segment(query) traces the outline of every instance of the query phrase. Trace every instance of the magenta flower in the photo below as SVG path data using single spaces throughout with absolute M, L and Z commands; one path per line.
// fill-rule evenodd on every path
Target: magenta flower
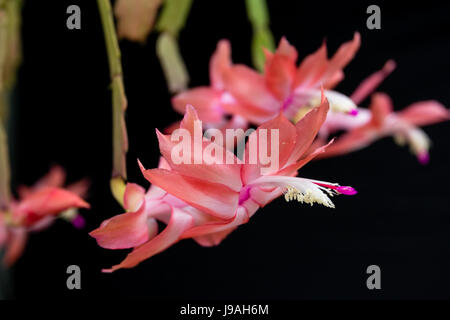
M 147 170 L 140 164 L 143 175 L 153 184 L 148 192 L 136 184 L 128 184 L 124 194 L 124 206 L 127 212 L 104 221 L 99 228 L 90 233 L 102 247 L 110 249 L 134 248 L 132 252 L 119 264 L 103 271 L 110 272 L 123 268 L 130 268 L 166 249 L 181 239 L 192 238 L 201 245 L 208 246 L 216 245 L 238 226 L 249 221 L 258 209 L 283 194 L 287 201 L 295 200 L 309 204 L 317 203 L 330 207 L 335 207 L 329 197 L 336 194 L 344 194 L 351 195 L 357 193 L 352 187 L 344 187 L 331 183 L 296 177 L 297 171 L 317 155 L 325 150 L 327 146 L 322 146 L 309 155 L 305 155 L 326 117 L 329 107 L 328 101 L 323 100 L 321 105 L 310 112 L 295 126 L 280 113 L 277 117 L 263 124 L 249 136 L 249 141 L 245 148 L 245 155 L 241 160 L 221 145 L 205 138 L 197 142 L 193 139 L 189 141 L 193 148 L 214 149 L 209 163 L 195 163 L 195 154 L 190 154 L 187 162 L 174 161 L 173 152 L 177 147 L 175 135 L 164 135 L 157 131 L 162 156 L 159 168 Z M 252 163 L 250 159 L 254 153 L 250 153 L 252 140 L 276 129 L 279 139 L 268 144 L 275 144 L 279 152 L 278 166 L 274 169 L 268 168 L 260 162 Z M 195 110 L 188 106 L 180 128 L 189 132 L 191 137 L 195 136 L 195 132 L 202 132 L 202 125 Z M 162 232 L 158 233 L 156 220 L 168 225 Z M 229 161 L 223 163 L 219 154 L 225 156 Z

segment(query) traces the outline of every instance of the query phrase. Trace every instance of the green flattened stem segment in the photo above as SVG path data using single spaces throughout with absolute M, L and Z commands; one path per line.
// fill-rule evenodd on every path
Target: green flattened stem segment
M 179 50 L 177 42 L 177 38 L 180 31 L 184 26 L 186 21 L 192 4 L 192 0 L 164 0 L 164 5 L 158 20 L 156 27 L 160 34 L 157 41 L 157 54 L 160 60 L 170 92 L 174 93 L 186 89 L 189 81 L 189 76 L 186 67 Z
M 274 39 L 269 27 L 269 15 L 266 0 L 246 0 L 246 4 L 248 17 L 252 25 L 253 30 L 252 49 L 252 60 L 255 67 L 256 68 L 261 71 L 263 70 L 265 61 L 265 57 L 264 53 L 262 49 L 265 48 L 271 51 L 275 49 Z
M 128 141 L 124 116 L 127 106 L 127 102 L 125 94 L 122 74 L 121 55 L 114 24 L 112 9 L 109 0 L 97 0 L 103 28 L 106 47 L 108 58 L 110 72 L 112 93 L 113 129 L 113 167 L 112 180 L 119 178 L 123 181 L 127 179 L 126 170 L 126 154 L 128 150 Z M 118 202 L 122 203 L 122 197 L 112 190 L 113 194 Z

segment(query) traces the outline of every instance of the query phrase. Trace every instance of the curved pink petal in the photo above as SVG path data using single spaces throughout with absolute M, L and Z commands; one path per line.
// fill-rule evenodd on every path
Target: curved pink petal
M 450 120 L 450 112 L 443 105 L 436 101 L 423 101 L 415 103 L 396 113 L 399 117 L 407 122 L 416 126 L 423 126 L 444 121 Z
M 201 151 L 206 149 L 210 145 L 214 144 L 217 149 L 222 149 L 222 157 L 217 154 L 212 155 L 211 161 L 216 161 L 215 163 L 209 164 L 202 163 L 196 164 L 194 160 L 194 140 L 191 141 L 191 155 L 189 163 L 181 163 L 177 164 L 172 161 L 172 150 L 179 142 L 172 142 L 170 137 L 164 135 L 157 131 L 158 140 L 161 153 L 173 170 L 185 176 L 193 177 L 194 178 L 224 185 L 237 192 L 241 189 L 242 185 L 241 179 L 240 177 L 241 165 L 237 163 L 235 155 L 228 151 L 221 145 L 217 145 L 213 142 L 207 141 L 203 142 Z M 230 153 L 229 157 L 233 160 L 233 164 L 226 164 L 226 153 Z
M 323 80 L 325 82 L 327 78 L 331 78 L 338 72 L 342 72 L 342 70 L 354 57 L 356 53 L 359 49 L 361 41 L 359 32 L 355 32 L 353 39 L 341 45 L 337 51 L 330 60 L 328 67 Z
M 145 189 L 138 185 L 134 183 L 127 183 L 124 194 L 124 208 L 128 211 L 137 211 L 141 206 L 144 200 L 145 193 L 146 193 Z
M 358 105 L 360 103 L 380 85 L 384 80 L 388 76 L 393 72 L 396 67 L 396 63 L 392 60 L 388 60 L 385 64 L 382 69 L 376 72 L 367 78 L 363 81 L 361 83 L 350 97 L 354 102 L 354 103 Z
M 140 207 L 138 211 L 133 212 L 129 212 L 115 216 L 101 223 L 100 227 L 89 233 L 89 235 L 95 238 L 99 246 L 109 249 L 122 249 L 135 247 L 148 241 L 151 235 L 155 235 L 157 232 L 157 224 L 155 223 L 148 224 L 145 204 Z
M 326 119 L 328 113 L 329 107 L 329 102 L 325 99 L 322 93 L 322 102 L 320 106 L 314 108 L 304 116 L 301 120 L 297 122 L 296 126 L 297 134 L 297 138 L 295 146 L 288 161 L 287 160 L 288 165 L 293 163 L 299 160 L 309 148 L 313 142 L 319 130 Z
M 315 52 L 307 56 L 301 63 L 297 71 L 294 83 L 294 87 L 296 88 L 300 86 L 302 87 L 306 87 L 315 85 L 321 78 L 327 67 L 328 62 L 327 57 L 327 50 L 325 41 L 320 48 Z
M 242 224 L 247 223 L 249 218 L 246 209 L 240 206 L 235 213 L 232 218 L 227 221 L 206 223 L 198 226 L 193 227 L 184 232 L 181 236 L 182 239 L 191 238 L 214 234 L 220 232 L 228 231 L 230 232 L 236 227 Z
M 333 140 L 332 140 L 327 144 L 317 148 L 312 152 L 305 157 L 298 161 L 290 165 L 279 171 L 276 175 L 285 176 L 290 176 L 295 174 L 296 176 L 296 172 L 309 162 L 319 155 L 325 152 L 328 147 L 335 141 Z
M 285 165 L 291 155 L 295 145 L 298 134 L 294 125 L 280 112 L 277 117 L 262 124 L 250 135 L 249 140 L 246 145 L 245 154 L 245 162 L 242 175 L 245 182 L 251 181 L 261 175 L 261 168 L 265 166 L 261 164 L 261 160 L 259 157 L 260 150 L 259 149 L 259 145 L 261 141 L 261 133 L 266 132 L 265 136 L 267 143 L 266 152 L 270 152 L 272 149 L 272 145 L 271 140 L 272 130 L 277 130 L 279 139 L 278 142 L 278 167 L 273 170 L 276 172 Z M 250 157 L 252 157 L 255 152 L 258 155 L 257 164 L 251 164 Z M 251 144 L 252 139 L 257 142 L 256 148 Z
M 181 92 L 172 98 L 172 104 L 175 110 L 180 113 L 184 114 L 186 109 L 186 105 L 193 105 L 196 109 L 198 113 L 199 118 L 203 121 L 208 122 L 221 122 L 223 115 L 223 111 L 220 105 L 221 92 L 211 88 L 207 87 L 199 87 Z
M 392 101 L 389 96 L 383 93 L 376 93 L 372 95 L 372 99 L 370 107 L 371 113 L 372 114 L 371 123 L 373 125 L 377 128 L 381 128 L 384 124 L 385 119 L 388 115 L 392 113 L 393 110 Z
M 277 99 L 283 101 L 288 97 L 291 91 L 296 72 L 296 68 L 297 50 L 289 44 L 285 38 L 282 39 L 276 52 L 266 64 L 265 67 L 265 80 L 268 88 Z
M 239 193 L 234 191 L 223 185 L 182 175 L 163 169 L 151 169 L 143 171 L 144 177 L 152 183 L 158 186 L 174 196 L 182 200 L 196 208 L 223 219 L 229 219 L 234 215 L 238 203 Z
M 342 69 L 351 61 L 359 48 L 360 44 L 360 35 L 356 32 L 352 40 L 343 44 L 340 47 L 329 61 L 327 57 L 327 51 L 325 43 L 314 53 L 305 58 L 298 69 L 294 83 L 294 88 L 303 87 L 312 87 L 317 86 L 321 83 L 325 84 L 328 87 L 336 85 L 338 80 L 343 78 L 343 73 Z
M 280 107 L 280 103 L 271 93 L 268 89 L 263 75 L 243 65 L 235 65 L 227 70 L 224 74 L 224 78 L 225 90 L 231 94 L 234 98 L 245 105 L 252 105 L 261 109 L 278 113 Z
M 350 131 L 337 138 L 333 144 L 326 148 L 324 152 L 316 155 L 317 159 L 341 155 L 355 151 L 363 148 L 367 146 L 372 142 L 378 137 L 377 133 L 369 126 L 362 126 L 364 127 L 357 128 Z
M 151 240 L 144 244 L 136 248 L 126 256 L 125 260 L 109 269 L 101 270 L 104 272 L 112 272 L 124 268 L 131 268 L 137 265 L 141 262 L 165 250 L 177 242 L 184 231 L 190 228 L 193 224 L 193 220 L 191 216 L 176 208 L 172 208 L 172 212 L 170 220 L 166 228 L 159 234 Z
M 37 188 L 42 187 L 61 187 L 64 185 L 66 178 L 66 174 L 63 168 L 57 165 L 54 165 L 50 170 L 50 171 L 33 186 Z
M 223 76 L 224 72 L 230 68 L 232 63 L 231 60 L 231 46 L 228 40 L 219 40 L 216 50 L 212 56 L 210 62 L 210 79 L 212 87 L 219 90 L 223 90 L 224 88 Z
M 14 210 L 14 215 L 21 217 L 25 219 L 23 222 L 27 225 L 34 223 L 43 217 L 49 215 L 55 215 L 61 213 L 61 212 L 71 208 L 90 208 L 89 204 L 82 199 L 77 195 L 69 191 L 63 189 L 50 187 L 44 187 L 31 193 L 16 206 Z

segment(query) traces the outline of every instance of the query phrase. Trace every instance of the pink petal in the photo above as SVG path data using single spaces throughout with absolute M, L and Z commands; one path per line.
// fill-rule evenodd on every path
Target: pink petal
M 31 193 L 16 206 L 14 214 L 16 215 L 25 217 L 24 224 L 29 225 L 48 215 L 55 215 L 61 213 L 61 212 L 71 208 L 90 208 L 89 204 L 87 203 L 77 195 L 69 191 L 62 189 L 50 187 L 44 187 Z
M 275 53 L 266 64 L 265 69 L 265 80 L 268 88 L 277 99 L 283 101 L 289 96 L 293 83 L 296 72 L 296 68 L 297 50 L 289 44 L 285 38 L 282 38 L 279 47 Z
M 444 121 L 450 120 L 450 112 L 443 105 L 436 101 L 424 101 L 415 103 L 404 109 L 396 113 L 399 117 L 413 125 L 419 126 L 423 126 Z
M 184 176 L 164 169 L 149 169 L 142 172 L 147 180 L 163 189 L 172 195 L 182 200 L 196 208 L 223 219 L 230 219 L 234 214 L 238 203 L 239 193 L 232 190 L 224 185 L 197 179 L 188 176 Z
M 324 152 L 319 154 L 315 157 L 319 158 L 317 159 L 331 157 L 345 154 L 361 149 L 367 146 L 377 138 L 378 136 L 371 127 L 366 125 L 359 128 L 354 129 L 344 134 L 337 138 L 333 144 L 326 148 Z
M 151 224 L 152 230 L 149 229 L 149 225 L 147 223 L 147 214 L 145 209 L 145 205 L 142 205 L 137 212 L 129 212 L 115 216 L 114 217 L 104 221 L 99 228 L 89 233 L 93 237 L 95 238 L 99 246 L 109 249 L 117 249 L 132 248 L 147 242 L 151 234 L 155 234 L 157 231 L 157 224 Z
M 280 104 L 267 88 L 265 80 L 263 76 L 257 72 L 243 65 L 235 65 L 229 69 L 224 74 L 224 78 L 225 90 L 241 103 L 245 105 L 252 105 L 255 107 L 268 111 L 272 111 L 276 114 L 280 108 Z
M 181 237 L 182 239 L 191 238 L 214 234 L 220 232 L 228 231 L 230 232 L 236 227 L 240 225 L 248 222 L 248 215 L 244 207 L 239 207 L 235 214 L 233 214 L 233 217 L 227 221 L 206 223 L 199 226 L 193 227 L 184 232 Z
M 232 63 L 231 62 L 231 48 L 230 44 L 228 40 L 222 40 L 218 42 L 217 48 L 211 58 L 210 63 L 210 79 L 212 87 L 219 90 L 223 90 L 224 88 L 223 76 L 224 72 L 230 68 Z
M 120 264 L 116 265 L 109 269 L 104 269 L 103 272 L 112 272 L 124 268 L 131 268 L 137 265 L 141 262 L 165 250 L 177 242 L 183 232 L 192 226 L 193 220 L 191 216 L 178 209 L 173 208 L 171 218 L 166 228 L 159 234 L 151 240 L 144 244 L 134 249 Z
M 321 47 L 317 51 L 312 54 L 308 55 L 301 63 L 298 69 L 295 80 L 294 85 L 295 88 L 300 87 L 298 86 L 305 87 L 313 86 L 320 80 L 328 65 L 326 44 L 324 42 Z
M 380 129 L 384 124 L 385 119 L 388 115 L 392 113 L 393 110 L 392 101 L 389 96 L 383 93 L 375 93 L 372 97 L 370 108 L 372 115 L 371 124 Z
M 337 73 L 343 72 L 342 70 L 354 57 L 356 53 L 359 49 L 361 40 L 360 35 L 357 31 L 352 40 L 345 43 L 340 46 L 340 47 L 334 55 L 330 60 L 327 70 L 324 76 L 325 79 L 332 77 Z
M 302 157 L 309 148 L 313 142 L 319 130 L 326 119 L 329 108 L 329 104 L 322 93 L 322 102 L 320 106 L 314 108 L 303 117 L 296 125 L 297 134 L 297 138 L 295 146 L 287 163 L 291 164 L 295 162 Z
M 396 63 L 392 60 L 388 60 L 382 69 L 376 72 L 364 80 L 357 88 L 350 98 L 354 101 L 354 103 L 358 105 L 360 103 L 380 85 L 384 80 L 388 76 L 393 72 L 396 67 Z
M 192 105 L 196 108 L 199 117 L 202 121 L 209 122 L 221 122 L 223 115 L 223 111 L 220 105 L 220 100 L 221 92 L 211 88 L 207 87 L 199 87 L 181 92 L 172 98 L 172 104 L 175 110 L 183 114 L 185 113 L 186 107 L 187 104 Z
M 144 200 L 145 193 L 145 189 L 138 185 L 134 183 L 127 183 L 124 194 L 124 208 L 128 211 L 137 211 L 141 206 Z
M 251 135 L 245 149 L 245 158 L 246 158 L 243 170 L 243 180 L 247 182 L 257 178 L 261 175 L 261 169 L 263 166 L 260 161 L 259 156 L 260 130 L 266 130 L 267 146 L 267 151 L 272 150 L 271 138 L 271 130 L 278 130 L 279 137 L 278 146 L 279 151 L 278 154 L 278 159 L 279 165 L 274 172 L 278 171 L 279 169 L 283 167 L 290 157 L 296 142 L 297 134 L 295 127 L 281 112 L 277 117 L 259 126 Z M 255 151 L 258 155 L 257 164 L 251 164 L 250 158 Z M 258 144 L 257 148 L 253 151 L 250 141 L 254 137 Z
M 217 157 L 217 155 L 211 157 L 218 163 L 208 164 L 203 163 L 197 164 L 194 163 L 194 153 L 193 148 L 194 142 L 191 143 L 192 152 L 191 153 L 190 163 L 185 163 L 175 164 L 172 160 L 172 155 L 171 155 L 173 147 L 177 145 L 177 143 L 172 142 L 169 137 L 164 135 L 157 131 L 160 150 L 162 155 L 170 165 L 171 169 L 183 175 L 224 185 L 235 191 L 240 191 L 242 184 L 240 176 L 241 165 L 237 163 L 235 156 L 221 146 L 216 146 L 224 151 L 222 151 L 223 157 Z M 230 153 L 230 156 L 233 160 L 234 164 L 226 164 L 226 153 Z M 214 142 L 205 142 L 201 144 L 203 150 Z

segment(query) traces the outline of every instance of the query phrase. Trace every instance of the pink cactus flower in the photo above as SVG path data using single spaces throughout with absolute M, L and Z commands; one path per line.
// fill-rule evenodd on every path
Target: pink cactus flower
M 55 218 L 61 215 L 67 219 L 80 221 L 80 217 L 75 209 L 78 208 L 89 208 L 89 204 L 83 200 L 80 196 L 86 192 L 87 186 L 86 181 L 82 181 L 63 189 L 65 174 L 63 170 L 59 167 L 54 167 L 47 175 L 40 180 L 32 187 L 20 187 L 19 190 L 20 199 L 11 201 L 7 206 L 0 211 L 0 248 L 5 246 L 6 250 L 4 258 L 4 262 L 7 266 L 11 266 L 21 255 L 25 246 L 28 232 L 39 231 L 47 227 L 53 222 Z
M 352 60 L 360 45 L 360 33 L 355 33 L 353 40 L 343 44 L 332 58 L 328 59 L 325 42 L 315 53 L 308 56 L 296 67 L 297 50 L 283 37 L 275 53 L 266 52 L 266 61 L 264 75 L 244 65 L 235 65 L 231 63 L 229 42 L 225 40 L 220 41 L 216 51 L 211 58 L 210 67 L 211 86 L 194 88 L 181 93 L 173 98 L 173 106 L 178 112 L 183 112 L 186 104 L 194 104 L 199 111 L 199 116 L 206 124 L 213 124 L 224 123 L 224 115 L 233 115 L 233 121 L 239 121 L 242 127 L 244 120 L 258 125 L 276 117 L 280 111 L 291 120 L 299 120 L 298 114 L 305 115 L 310 107 L 317 107 L 321 101 L 321 85 L 326 89 L 325 94 L 330 102 L 331 110 L 352 114 L 356 113 L 356 105 L 350 98 L 338 92 L 330 90 L 344 78 L 343 68 Z M 382 74 L 378 74 L 378 78 L 374 76 L 369 85 L 374 87 Z M 368 88 L 360 88 L 357 98 L 367 93 Z
M 335 143 L 327 148 L 318 158 L 335 156 L 345 154 L 363 148 L 367 146 L 376 140 L 388 136 L 393 136 L 398 143 L 402 145 L 408 143 L 412 153 L 416 155 L 420 163 L 425 164 L 429 161 L 429 154 L 430 140 L 426 134 L 418 127 L 440 122 L 450 120 L 450 112 L 442 105 L 435 101 L 424 101 L 415 103 L 398 112 L 394 112 L 391 99 L 385 94 L 381 93 L 377 93 L 372 96 L 370 110 L 360 108 L 357 117 L 349 117 L 349 115 L 330 113 L 324 125 L 321 129 L 320 138 L 315 142 L 314 147 L 325 144 L 330 134 L 339 130 L 344 130 L 349 131 L 337 138 Z
M 163 135 L 157 131 L 162 156 L 159 168 L 146 170 L 139 162 L 143 176 L 153 184 L 147 193 L 139 185 L 128 183 L 124 195 L 124 206 L 127 212 L 104 221 L 99 228 L 90 233 L 101 247 L 111 249 L 134 248 L 121 263 L 103 271 L 110 272 L 123 268 L 132 268 L 141 262 L 166 249 L 181 239 L 192 238 L 203 246 L 217 245 L 238 226 L 249 221 L 258 209 L 283 194 L 287 201 L 294 200 L 309 204 L 317 203 L 330 207 L 335 207 L 329 197 L 338 194 L 354 195 L 356 191 L 350 187 L 344 187 L 337 184 L 296 177 L 297 171 L 316 156 L 325 150 L 327 146 L 322 146 L 307 156 L 306 153 L 325 119 L 329 108 L 328 102 L 324 99 L 319 107 L 313 109 L 295 126 L 280 113 L 277 117 L 263 124 L 249 136 L 244 157 L 240 160 L 232 153 L 219 144 L 205 138 L 200 142 L 203 147 L 211 147 L 221 151 L 213 154 L 226 154 L 233 163 L 176 163 L 172 158 L 175 143 L 172 135 Z M 250 143 L 259 133 L 278 129 L 279 135 L 279 165 L 277 169 L 262 172 L 263 165 L 259 162 L 252 164 L 248 161 Z M 189 105 L 179 128 L 189 130 L 192 135 L 201 128 L 196 111 Z M 167 224 L 162 232 L 158 233 L 156 220 Z

